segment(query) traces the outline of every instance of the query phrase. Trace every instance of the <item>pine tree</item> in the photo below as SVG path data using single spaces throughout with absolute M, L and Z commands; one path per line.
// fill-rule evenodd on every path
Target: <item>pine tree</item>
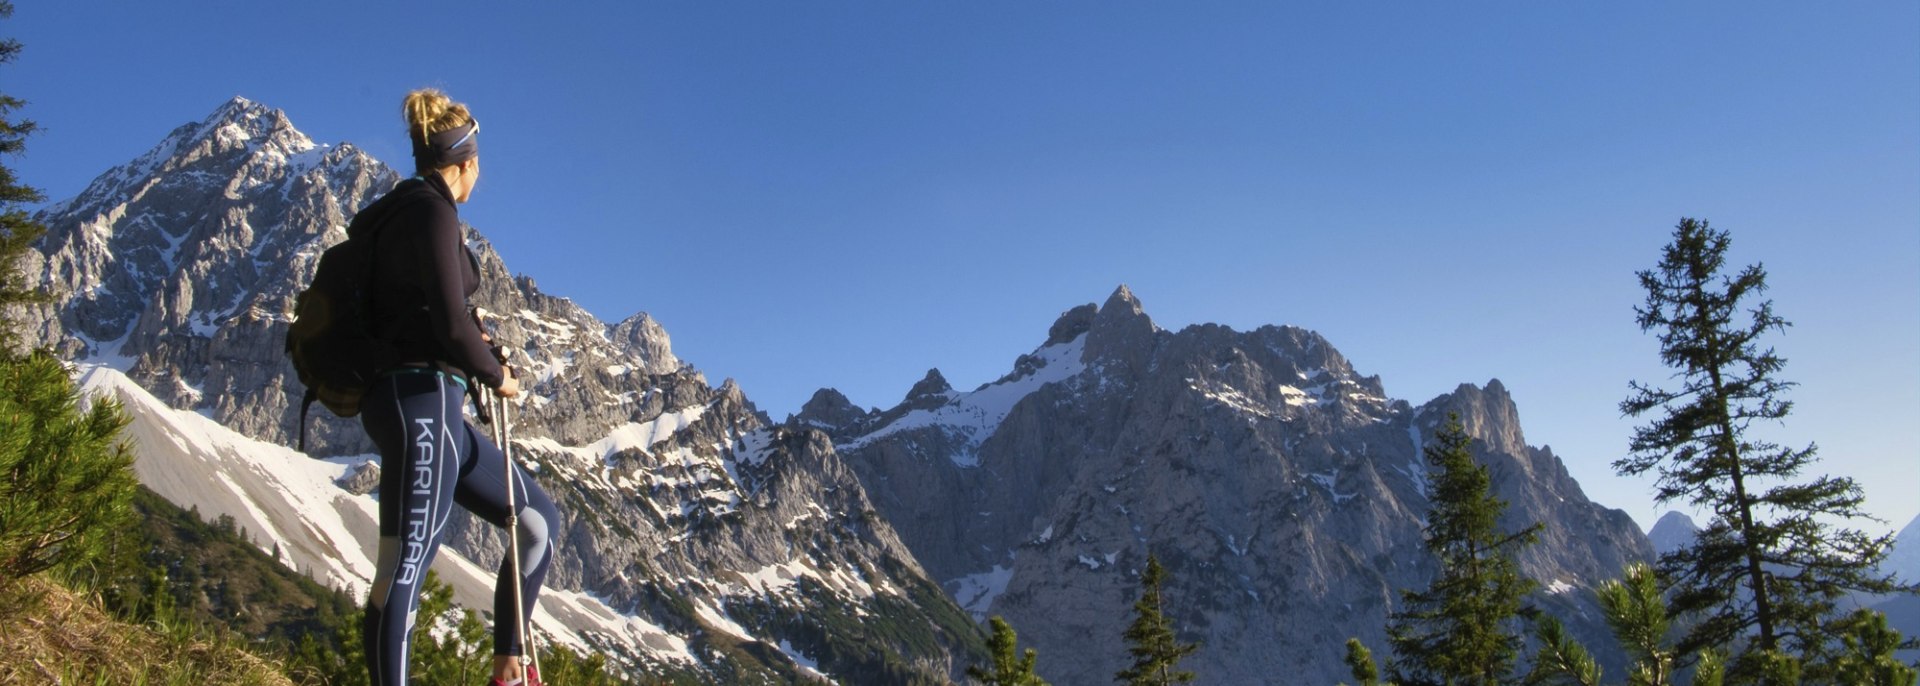
M 1346 644 L 1347 652 L 1343 660 L 1348 667 L 1350 674 L 1355 681 L 1355 686 L 1395 686 L 1390 681 L 1383 685 L 1378 678 L 1378 669 L 1370 650 L 1357 638 L 1350 638 Z
M 1450 684 L 1460 686 L 1491 686 L 1506 680 L 1517 659 L 1521 640 L 1513 626 L 1524 598 L 1536 585 L 1521 575 L 1513 552 L 1537 540 L 1538 524 L 1514 534 L 1501 533 L 1498 523 L 1508 504 L 1492 495 L 1490 469 L 1474 462 L 1470 441 L 1456 414 L 1451 416 L 1424 454 L 1437 469 L 1428 491 L 1431 507 L 1425 529 L 1427 550 L 1439 560 L 1439 575 L 1425 591 L 1402 591 L 1403 609 L 1392 615 L 1387 629 L 1395 658 L 1390 663 L 1391 677 L 1400 684 Z
M 10 358 L 19 353 L 20 337 L 12 318 L 20 305 L 45 300 L 44 294 L 29 286 L 19 267 L 32 245 L 46 230 L 33 220 L 22 206 L 43 201 L 44 197 L 38 190 L 20 183 L 12 170 L 0 163 L 0 354 Z M 0 159 L 24 153 L 26 137 L 38 130 L 34 121 L 13 118 L 13 112 L 26 104 L 21 100 L 0 92 Z M 0 65 L 11 63 L 23 48 L 15 39 L 0 39 Z M 13 9 L 11 2 L 0 0 L 0 18 L 10 18 Z
M 1022 656 L 1017 651 L 1017 635 L 1010 625 L 1000 616 L 995 616 L 990 619 L 991 632 L 989 640 L 991 664 L 987 666 L 970 666 L 967 670 L 967 675 L 987 686 L 1047 686 L 1047 682 L 1039 678 L 1035 673 L 1037 654 L 1034 649 L 1027 649 Z
M 429 571 L 421 588 L 415 628 L 412 634 L 409 654 L 413 679 L 421 683 L 437 684 L 481 683 L 491 672 L 491 640 L 486 626 L 472 609 L 456 607 L 452 601 L 453 589 L 439 579 L 437 572 Z
M 1533 659 L 1533 667 L 1522 682 L 1528 686 L 1600 686 L 1602 670 L 1588 650 L 1565 633 L 1564 625 L 1556 618 L 1549 615 L 1540 618 L 1536 623 L 1536 639 L 1540 646 Z
M 1915 686 L 1917 675 L 1915 668 L 1900 661 L 1894 652 L 1904 646 L 1901 634 L 1890 626 L 1885 615 L 1862 607 L 1838 622 L 1836 627 L 1841 641 L 1841 650 L 1827 662 L 1811 666 L 1807 671 L 1812 682 L 1866 686 Z
M 1635 563 L 1628 566 L 1624 578 L 1606 582 L 1599 590 L 1599 600 L 1608 624 L 1630 659 L 1629 684 L 1633 686 L 1668 686 L 1672 684 L 1676 663 L 1676 653 L 1667 642 L 1670 624 L 1666 600 L 1662 595 L 1657 575 L 1652 568 L 1644 564 Z
M 1134 606 L 1135 618 L 1124 635 L 1131 646 L 1129 651 L 1133 658 L 1132 666 L 1117 673 L 1114 678 L 1131 686 L 1168 686 L 1174 683 L 1187 683 L 1195 680 L 1195 673 L 1177 670 L 1178 662 L 1198 649 L 1198 644 L 1183 644 L 1178 641 L 1165 614 L 1161 587 L 1167 574 L 1155 556 L 1150 554 L 1146 570 L 1142 575 L 1142 595 Z
M 1637 273 L 1648 299 L 1636 311 L 1640 327 L 1659 336 L 1662 361 L 1673 370 L 1678 387 L 1670 390 L 1634 382 L 1620 410 L 1632 418 L 1661 410 L 1651 423 L 1636 428 L 1629 456 L 1613 463 L 1621 475 L 1657 474 L 1657 502 L 1683 501 L 1718 514 L 1690 545 L 1660 560 L 1661 575 L 1672 583 L 1674 612 L 1701 614 L 1679 645 L 1683 653 L 1715 646 L 1737 646 L 1731 677 L 1738 681 L 1783 679 L 1794 673 L 1790 654 L 1817 655 L 1824 651 L 1835 600 L 1848 590 L 1888 593 L 1903 587 L 1873 571 L 1891 544 L 1891 536 L 1874 537 L 1829 523 L 1863 516 L 1861 491 L 1851 478 L 1798 479 L 1815 461 L 1815 448 L 1791 449 L 1759 439 L 1750 431 L 1756 423 L 1782 421 L 1793 405 L 1783 397 L 1794 384 L 1776 378 L 1786 361 L 1759 341 L 1765 333 L 1783 331 L 1790 324 L 1774 314 L 1770 301 L 1755 301 L 1766 289 L 1766 271 L 1756 263 L 1729 277 L 1723 274 L 1730 237 L 1688 217 L 1679 222 L 1657 268 Z
M 43 229 L 20 206 L 42 199 L 38 191 L 20 184 L 8 167 L 0 163 L 0 588 L 26 575 L 60 566 L 80 564 L 100 555 L 109 536 L 129 517 L 136 483 L 131 470 L 132 454 L 117 438 L 127 419 L 115 403 L 103 400 L 82 411 L 67 366 L 46 351 L 24 352 L 17 347 L 22 338 L 12 317 L 18 305 L 43 299 L 42 293 L 28 287 L 19 267 Z M 25 103 L 0 93 L 0 157 L 22 153 L 25 137 L 37 128 L 31 121 L 13 121 L 12 112 Z M 14 60 L 21 48 L 17 40 L 0 40 L 0 65 Z M 0 18 L 11 16 L 11 4 L 0 0 Z

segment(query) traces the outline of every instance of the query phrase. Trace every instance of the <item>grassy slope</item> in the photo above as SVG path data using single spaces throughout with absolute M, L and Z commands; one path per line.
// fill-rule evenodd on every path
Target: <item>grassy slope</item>
M 233 642 L 187 624 L 156 622 L 138 625 L 114 618 L 101 606 L 100 600 L 72 591 L 41 576 L 26 579 L 8 593 L 7 607 L 0 610 L 8 630 L 0 631 L 0 676 L 0 684 L 78 683 L 83 684 L 243 684 L 292 685 L 278 667 L 239 648 Z

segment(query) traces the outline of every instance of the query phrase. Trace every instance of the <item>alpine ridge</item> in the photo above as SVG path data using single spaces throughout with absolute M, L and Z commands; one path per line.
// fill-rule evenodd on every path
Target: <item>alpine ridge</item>
M 932 374 L 893 409 L 860 412 L 831 389 L 819 392 L 788 425 L 824 427 L 907 546 L 973 616 L 1002 615 L 1040 652 L 1040 672 L 1056 685 L 1105 684 L 1126 663 L 1121 636 L 1148 554 L 1156 555 L 1170 572 L 1166 594 L 1178 632 L 1204 647 L 1181 665 L 1211 683 L 1335 683 L 1348 677 L 1340 660 L 1350 635 L 1383 647 L 1383 626 L 1402 589 L 1423 587 L 1435 571 L 1422 546 L 1426 469 L 1420 450 L 1449 414 L 1457 414 L 1475 441 L 1476 457 L 1493 468 L 1498 495 L 1511 503 L 1505 527 L 1545 522 L 1541 543 L 1521 554 L 1523 569 L 1543 587 L 1531 603 L 1566 617 L 1573 631 L 1592 638 L 1606 635 L 1588 593 L 1574 591 L 1616 576 L 1627 561 L 1650 559 L 1649 543 L 1625 513 L 1590 503 L 1551 451 L 1526 445 L 1514 402 L 1500 381 L 1465 386 L 1417 407 L 1388 397 L 1378 377 L 1361 375 L 1327 340 L 1305 329 L 1269 326 L 1245 333 L 1210 324 L 1169 332 L 1155 325 L 1131 290 L 1122 285 L 1101 306 L 1085 305 L 1063 313 L 1038 349 L 1018 359 L 1009 375 L 968 393 L 932 392 Z

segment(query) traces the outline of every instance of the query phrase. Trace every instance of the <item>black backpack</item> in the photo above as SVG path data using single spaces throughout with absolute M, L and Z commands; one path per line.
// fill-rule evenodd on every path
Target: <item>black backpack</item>
M 316 399 L 338 417 L 353 417 L 359 413 L 361 398 L 378 373 L 400 363 L 398 350 L 386 336 L 374 332 L 371 296 L 377 229 L 360 235 L 349 233 L 349 239 L 322 252 L 313 280 L 307 289 L 296 295 L 293 323 L 288 327 L 284 350 L 306 390 L 302 401 L 300 450 L 305 451 L 307 411 Z

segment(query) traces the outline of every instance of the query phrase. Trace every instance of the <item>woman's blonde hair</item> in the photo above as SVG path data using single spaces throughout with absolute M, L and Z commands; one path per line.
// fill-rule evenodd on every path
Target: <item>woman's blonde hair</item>
M 432 88 L 422 88 L 408 93 L 403 104 L 403 111 L 408 125 L 409 135 L 415 142 L 425 144 L 431 134 L 442 132 L 463 126 L 473 119 L 466 105 L 454 101 L 442 91 Z

